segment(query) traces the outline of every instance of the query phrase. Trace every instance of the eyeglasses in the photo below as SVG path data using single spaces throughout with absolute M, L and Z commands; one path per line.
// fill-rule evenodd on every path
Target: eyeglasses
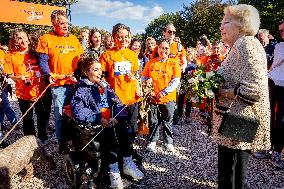
M 159 47 L 159 49 L 164 50 L 170 50 L 170 48 L 168 47 Z
M 168 34 L 171 34 L 175 35 L 176 31 L 174 31 L 168 30 Z
M 284 30 L 284 29 L 280 30 L 279 31 L 280 35 Z

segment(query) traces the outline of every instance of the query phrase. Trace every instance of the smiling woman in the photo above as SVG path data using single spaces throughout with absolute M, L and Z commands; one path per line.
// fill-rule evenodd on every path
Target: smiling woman
M 134 163 L 131 156 L 132 148 L 129 142 L 130 142 L 127 129 L 123 121 L 125 118 L 121 112 L 125 111 L 117 96 L 108 84 L 108 83 L 101 79 L 102 72 L 101 71 L 101 63 L 91 58 L 81 58 L 79 62 L 80 67 L 79 68 L 83 79 L 80 80 L 76 88 L 76 91 L 71 101 L 72 113 L 75 119 L 78 123 L 86 125 L 86 133 L 93 126 L 101 125 L 104 129 L 98 133 L 98 136 L 96 140 L 100 142 L 100 148 L 103 161 L 109 165 L 109 173 L 111 188 L 123 189 L 123 185 L 118 166 L 118 160 L 116 154 L 120 154 L 123 158 L 123 172 L 137 180 L 142 178 L 144 175 L 137 167 Z M 85 147 L 84 140 L 84 136 L 80 136 L 79 141 Z
M 131 40 L 130 28 L 123 24 L 119 23 L 113 26 L 112 35 L 115 43 L 115 47 L 107 50 L 101 55 L 100 60 L 102 64 L 102 69 L 106 75 L 106 79 L 109 83 L 111 87 L 117 95 L 120 100 L 125 106 L 128 114 L 125 125 L 126 126 L 130 127 L 130 134 L 131 142 L 133 142 L 138 131 L 137 125 L 138 107 L 138 102 L 142 94 L 139 79 L 140 81 L 138 61 L 138 57 L 136 53 L 128 48 Z
M 149 139 L 150 141 L 147 148 L 152 152 L 156 152 L 156 144 L 159 139 L 159 132 L 160 124 L 162 124 L 163 132 L 163 140 L 167 149 L 172 152 L 174 151 L 172 129 L 172 123 L 175 104 L 176 98 L 176 90 L 180 82 L 181 72 L 178 60 L 173 58 L 169 58 L 170 52 L 170 43 L 166 40 L 161 40 L 158 46 L 158 57 L 154 58 L 147 62 L 142 75 L 147 84 L 152 84 L 154 91 L 151 95 L 150 101 L 151 109 L 151 114 L 150 137 Z
M 28 111 L 26 116 L 23 119 L 23 131 L 24 135 L 36 135 L 36 133 L 33 116 L 33 109 L 34 109 L 37 116 L 37 128 L 38 132 L 37 136 L 43 141 L 47 140 L 46 128 L 48 124 L 50 109 L 50 100 L 46 94 L 39 98 L 41 94 L 44 90 L 46 86 L 45 81 L 44 83 L 43 75 L 38 65 L 36 57 L 34 52 L 30 48 L 30 41 L 27 34 L 24 30 L 20 29 L 16 29 L 12 34 L 9 43 L 9 52 L 6 54 L 4 66 L 4 71 L 8 76 L 10 78 L 15 81 L 16 85 L 16 93 L 22 114 L 25 114 L 26 112 L 34 102 L 36 102 L 33 108 Z
M 221 66 L 219 67 L 218 72 L 225 80 L 224 87 L 220 92 L 218 96 L 219 101 L 213 113 L 213 139 L 218 145 L 218 188 L 222 189 L 233 188 L 244 188 L 247 166 L 251 155 L 251 151 L 266 150 L 270 149 L 270 133 L 269 122 L 270 118 L 268 92 L 268 82 L 266 66 L 266 54 L 258 39 L 254 37 L 258 31 L 260 23 L 258 11 L 251 5 L 240 4 L 226 7 L 224 11 L 225 14 L 220 28 L 223 42 L 227 44 L 232 48 Z M 238 127 L 241 133 L 240 126 L 244 126 L 248 128 L 250 124 L 246 120 L 250 119 L 257 123 L 256 133 L 249 135 L 249 130 L 237 139 L 227 134 L 225 135 L 222 129 L 230 128 L 231 124 L 225 124 L 226 118 L 231 118 L 238 115 L 239 119 L 235 123 L 235 128 Z M 251 136 L 252 141 L 242 139 L 247 136 Z M 233 129 L 228 132 L 233 135 Z

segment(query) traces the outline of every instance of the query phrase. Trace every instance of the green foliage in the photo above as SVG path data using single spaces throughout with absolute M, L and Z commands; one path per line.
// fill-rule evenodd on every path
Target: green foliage
M 23 24 L 4 23 L 3 23 L 0 23 L 0 43 L 4 45 L 8 45 L 9 37 L 12 31 L 16 28 L 22 28 L 28 33 L 32 33 L 39 30 L 43 30 L 47 32 L 52 31 L 52 27 L 50 26 L 31 25 Z
M 229 0 L 225 2 L 221 0 L 198 0 L 188 5 L 183 5 L 183 9 L 179 12 L 173 13 L 163 14 L 151 22 L 150 23 L 145 30 L 144 39 L 149 36 L 151 36 L 158 40 L 162 37 L 162 32 L 164 27 L 167 23 L 171 22 L 175 25 L 177 32 L 176 36 L 180 37 L 182 44 L 187 47 L 190 46 L 195 46 L 197 41 L 200 37 L 203 34 L 207 35 L 209 39 L 213 40 L 220 39 L 220 30 L 219 30 L 221 19 L 222 21 L 224 7 L 230 4 L 235 4 L 234 0 Z
M 183 5 L 183 9 L 180 13 L 185 23 L 184 28 L 184 34 L 181 38 L 185 39 L 185 46 L 195 46 L 197 41 L 203 33 L 212 41 L 220 39 L 220 30 L 219 30 L 221 19 L 222 21 L 224 7 L 227 5 L 220 0 L 198 0 L 195 2 L 188 6 Z
M 70 28 L 70 33 L 74 35 L 78 38 L 80 37 L 80 32 L 81 28 L 78 26 L 73 26 L 73 24 Z
M 282 0 L 239 0 L 239 3 L 242 4 L 249 4 L 253 6 L 259 11 L 261 19 L 261 24 L 260 28 L 268 29 L 273 36 L 278 39 L 280 38 L 280 36 L 278 32 L 278 22 L 283 19 L 284 19 L 284 8 L 283 10 L 284 5 L 284 1 Z
M 180 17 L 179 13 L 166 13 L 168 14 L 163 14 L 161 15 L 157 18 L 150 22 L 150 23 L 146 28 L 145 30 L 146 32 L 144 36 L 145 39 L 150 36 L 156 39 L 156 40 L 160 40 L 163 35 L 162 34 L 165 27 L 169 22 L 172 22 L 176 27 L 178 24 L 179 19 L 180 21 Z

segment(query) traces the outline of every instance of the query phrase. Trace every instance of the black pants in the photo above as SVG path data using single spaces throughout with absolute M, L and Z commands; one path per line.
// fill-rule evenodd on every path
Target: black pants
M 186 97 L 186 93 L 182 93 L 178 95 L 177 106 L 178 112 L 178 116 L 181 117 L 183 116 L 184 110 L 184 100 Z M 186 99 L 186 107 L 185 111 L 186 109 L 185 113 L 186 117 L 190 117 L 191 110 L 192 106 L 190 99 Z
M 23 119 L 23 131 L 24 135 L 36 135 L 34 122 L 33 117 L 33 110 L 35 110 L 35 114 L 37 115 L 37 122 L 38 138 L 43 141 L 48 139 L 46 133 L 46 129 L 48 125 L 51 108 L 51 100 L 49 97 L 44 95 L 41 99 L 40 98 L 36 104 L 35 104 L 34 108 L 31 109 Z M 20 109 L 22 113 L 22 115 L 29 109 L 33 102 L 33 101 L 24 100 L 22 99 L 18 99 Z
M 177 90 L 176 108 L 174 112 L 173 120 L 173 124 L 176 125 L 181 117 L 183 116 L 184 110 L 184 100 L 186 97 L 186 90 L 185 92 L 182 86 L 179 86 L 179 88 Z M 186 117 L 190 117 L 191 110 L 192 108 L 192 104 L 190 99 L 186 99 L 186 109 L 185 113 Z M 185 73 L 182 73 L 181 78 L 182 80 L 186 80 L 185 75 Z
M 221 189 L 243 189 L 245 184 L 247 169 L 249 160 L 251 156 L 250 151 L 242 150 L 231 149 L 220 145 L 218 145 L 218 188 Z
M 275 151 L 280 152 L 281 152 L 284 147 L 284 137 L 283 139 L 284 131 L 284 87 L 275 85 L 274 88 L 273 95 L 271 100 L 272 106 L 271 104 L 272 110 L 270 111 L 274 111 L 276 104 L 277 106 L 277 111 L 271 115 L 274 116 L 275 114 L 276 120 L 277 121 L 272 120 L 273 123 L 276 123 L 272 126 L 274 126 L 272 129 L 272 136 L 274 148 Z
M 96 141 L 100 143 L 100 147 L 101 157 L 106 165 L 111 164 L 118 162 L 118 154 L 122 157 L 127 157 L 131 156 L 132 152 L 132 149 L 129 142 L 127 130 L 125 126 L 120 124 L 115 125 L 117 126 L 104 128 L 100 134 L 96 137 L 94 141 Z M 79 144 L 77 144 L 78 149 L 76 150 L 80 150 L 95 136 L 96 132 L 94 135 L 79 134 L 77 140 L 79 140 L 74 142 Z M 94 154 L 95 150 L 94 143 L 90 143 L 84 150 L 83 152 L 84 158 L 91 160 L 94 158 Z
M 129 129 L 129 136 L 131 141 L 133 142 L 135 138 L 138 131 L 138 127 L 137 123 L 138 119 L 138 103 L 133 104 L 129 105 L 126 109 L 128 115 L 127 120 L 127 124 L 130 128 Z

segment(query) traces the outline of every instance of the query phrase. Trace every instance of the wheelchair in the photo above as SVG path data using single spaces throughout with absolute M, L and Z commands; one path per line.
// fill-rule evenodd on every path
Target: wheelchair
M 71 112 L 70 106 L 66 106 L 63 113 L 63 122 L 61 130 L 62 135 L 61 136 L 62 138 L 60 143 L 64 145 L 64 149 L 61 153 L 65 155 L 64 162 L 64 168 L 70 183 L 73 188 L 94 188 L 98 180 L 100 180 L 101 174 L 101 166 L 102 164 L 100 154 L 100 143 L 96 139 L 92 140 L 102 129 L 101 126 L 88 126 L 77 123 L 73 118 Z M 88 144 L 89 140 L 91 142 Z
M 66 155 L 65 156 L 64 168 L 70 183 L 73 188 L 94 188 L 95 186 L 100 188 L 104 188 L 110 184 L 109 179 L 108 170 L 108 166 L 106 162 L 102 161 L 100 150 L 100 145 L 99 141 L 96 141 L 96 136 L 99 134 L 102 129 L 102 126 L 97 126 L 85 125 L 79 124 L 73 119 L 70 106 L 65 106 L 63 114 L 63 121 L 61 131 L 61 139 L 66 146 L 62 153 Z M 142 157 L 133 151 L 132 156 L 133 159 L 140 169 L 144 171 L 144 168 L 142 164 Z M 123 162 L 119 161 L 119 167 L 122 171 L 121 163 Z M 122 157 L 118 154 L 119 159 L 122 160 Z M 126 176 L 125 175 L 125 179 L 132 180 Z M 95 138 L 94 140 L 91 139 Z

